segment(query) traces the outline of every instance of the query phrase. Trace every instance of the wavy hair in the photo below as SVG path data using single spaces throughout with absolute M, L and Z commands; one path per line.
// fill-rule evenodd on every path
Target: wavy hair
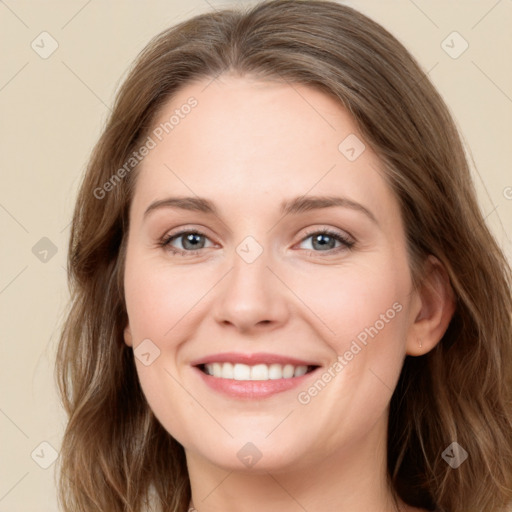
M 366 142 L 382 161 L 384 174 L 402 209 L 414 282 L 421 282 L 421 268 L 428 255 L 436 256 L 446 268 L 456 299 L 456 310 L 444 337 L 432 351 L 421 357 L 407 357 L 390 405 L 388 444 L 388 470 L 391 487 L 409 505 L 449 512 L 501 512 L 512 500 L 512 324 L 511 271 L 506 259 L 486 226 L 477 201 L 463 144 L 445 103 L 411 54 L 386 29 L 354 9 L 327 0 L 274 0 L 238 10 L 230 9 L 199 15 L 157 35 L 139 55 L 118 92 L 112 112 L 92 154 L 76 202 L 69 245 L 68 272 L 71 300 L 58 348 L 55 372 L 68 421 L 62 443 L 59 467 L 59 500 L 64 512 L 139 512 L 146 510 L 185 512 L 191 495 L 183 447 L 167 433 L 150 410 L 138 381 L 132 350 L 123 343 L 123 331 L 128 321 L 124 298 L 123 279 L 129 208 L 137 175 L 136 167 L 100 199 L 97 192 L 121 168 L 149 131 L 162 106 L 186 83 L 227 73 L 314 87 L 333 97 L 351 113 Z M 467 460 L 454 471 L 440 455 L 455 440 L 470 454 Z

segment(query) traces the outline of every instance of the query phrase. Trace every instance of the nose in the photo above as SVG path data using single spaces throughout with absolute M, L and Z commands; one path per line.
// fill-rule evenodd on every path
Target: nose
M 252 264 L 247 262 L 237 254 L 234 255 L 233 268 L 219 285 L 218 293 L 213 308 L 213 314 L 216 321 L 224 327 L 230 327 L 247 334 L 264 330 L 273 330 L 286 323 L 289 316 L 289 304 L 288 289 L 277 276 L 277 272 L 270 267 L 276 266 L 269 260 L 268 253 L 264 251 Z

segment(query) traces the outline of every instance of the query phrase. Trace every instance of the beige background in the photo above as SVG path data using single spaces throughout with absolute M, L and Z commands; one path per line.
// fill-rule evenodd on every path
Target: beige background
M 34 2 L 7 0 L 0 2 L 0 33 L 2 52 L 0 72 L 1 154 L 0 224 L 2 234 L 0 288 L 1 337 L 0 408 L 0 512 L 56 511 L 54 464 L 45 469 L 39 466 L 52 463 L 52 449 L 39 443 L 47 442 L 58 452 L 65 419 L 59 405 L 53 381 L 53 360 L 59 328 L 67 298 L 65 263 L 70 217 L 78 184 L 88 156 L 106 118 L 117 87 L 130 62 L 154 34 L 192 15 L 230 4 L 212 0 L 124 1 L 86 0 Z M 448 103 L 475 162 L 474 174 L 484 216 L 512 261 L 512 170 L 512 66 L 512 0 L 431 1 L 423 0 L 354 0 L 347 2 L 387 27 L 418 59 Z M 467 50 L 455 60 L 440 45 L 455 30 L 470 44 Z M 59 43 L 56 51 L 45 60 L 31 48 L 32 41 L 42 46 L 39 36 L 45 30 Z M 36 256 L 31 250 L 44 237 L 50 239 L 58 253 Z M 457 51 L 462 41 L 447 42 Z M 232 4 L 250 5 L 241 1 Z

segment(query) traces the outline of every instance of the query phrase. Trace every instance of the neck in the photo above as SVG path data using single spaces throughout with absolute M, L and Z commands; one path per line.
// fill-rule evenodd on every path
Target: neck
M 365 439 L 343 449 L 318 458 L 299 458 L 293 467 L 281 468 L 264 467 L 264 457 L 249 471 L 242 471 L 238 468 L 223 469 L 194 453 L 186 451 L 192 494 L 192 512 L 253 512 L 257 503 L 259 509 L 268 512 L 296 512 L 300 510 L 336 510 L 340 512 L 366 512 L 370 510 L 377 512 L 393 512 L 405 510 L 398 507 L 387 481 L 386 442 L 386 429 L 377 424 Z

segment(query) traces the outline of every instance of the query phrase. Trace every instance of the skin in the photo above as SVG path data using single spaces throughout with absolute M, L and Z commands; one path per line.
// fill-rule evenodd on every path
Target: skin
M 326 510 L 391 512 L 397 510 L 386 482 L 386 445 L 388 406 L 406 354 L 416 356 L 430 351 L 441 338 L 453 312 L 453 298 L 442 266 L 432 257 L 428 262 L 429 272 L 421 289 L 413 289 L 399 204 L 382 175 L 380 162 L 368 146 L 355 161 L 349 161 L 337 147 L 351 133 L 364 141 L 353 119 L 334 99 L 310 87 L 226 75 L 186 85 L 162 109 L 154 126 L 164 122 L 193 95 L 199 103 L 145 158 L 140 167 L 131 208 L 125 272 L 125 291 L 129 322 L 125 331 L 125 342 L 135 349 L 146 338 L 159 348 L 160 354 L 148 367 L 135 358 L 139 378 L 148 403 L 165 429 L 185 447 L 194 505 L 201 512 L 251 512 L 255 510 L 290 512 Z M 299 402 L 296 396 L 312 384 L 257 400 L 228 397 L 208 388 L 190 364 L 194 359 L 220 352 L 270 352 L 318 362 L 326 372 L 351 346 L 351 342 L 397 302 L 402 308 L 307 405 Z M 376 220 L 351 207 L 331 207 L 283 216 L 279 210 L 281 201 L 305 195 L 343 196 L 366 207 Z M 144 213 L 152 202 L 171 196 L 197 196 L 209 199 L 218 209 L 217 215 L 168 207 L 156 208 L 144 218 Z M 198 255 L 175 254 L 158 243 L 164 236 L 188 229 L 202 231 Z M 325 248 L 314 244 L 311 234 L 328 227 L 355 242 L 351 249 L 338 242 Z M 264 251 L 249 264 L 235 250 L 247 236 L 253 237 Z M 249 441 L 263 454 L 255 466 L 245 467 L 236 454 Z M 188 250 L 183 236 L 172 241 L 174 249 Z

